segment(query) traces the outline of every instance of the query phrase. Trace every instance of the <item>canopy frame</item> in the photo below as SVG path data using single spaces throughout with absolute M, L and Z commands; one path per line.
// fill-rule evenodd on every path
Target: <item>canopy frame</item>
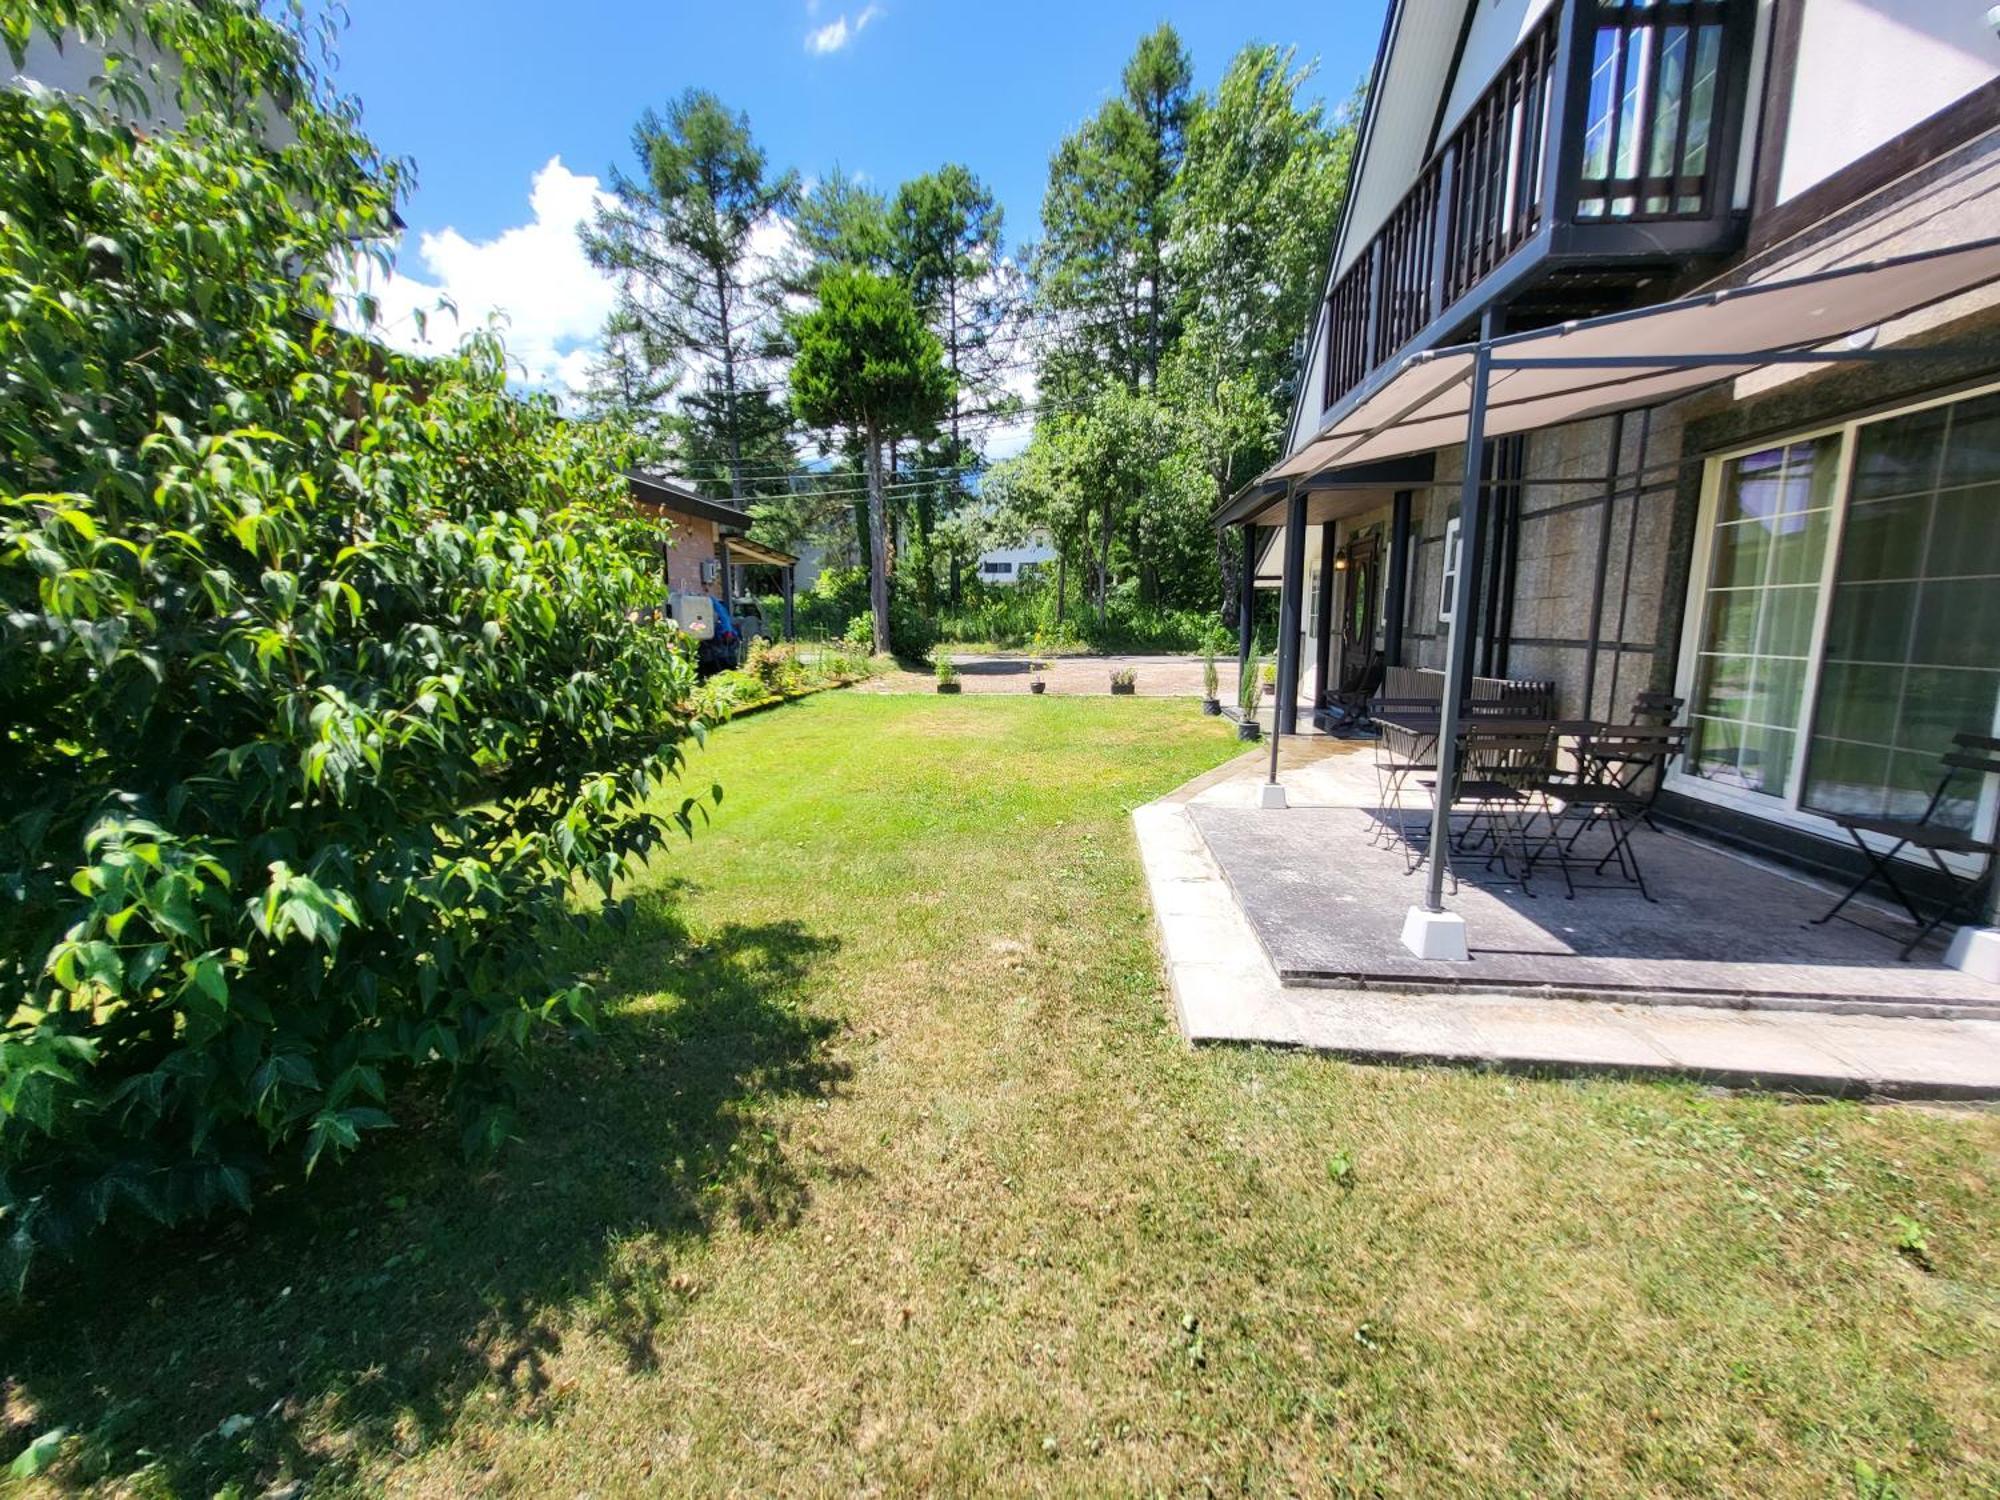
M 1681 300 L 1511 335 L 1498 333 L 1503 306 L 1487 307 L 1474 345 L 1420 352 L 1378 380 L 1367 381 L 1304 448 L 1261 476 L 1261 482 L 1285 481 L 1289 525 L 1298 524 L 1298 486 L 1352 454 L 1363 463 L 1432 447 L 1454 413 L 1436 403 L 1466 385 L 1457 568 L 1460 580 L 1477 579 L 1481 510 L 1487 488 L 1482 458 L 1492 419 L 1494 377 L 1527 372 L 1644 372 L 1593 381 L 1527 383 L 1527 393 L 1498 403 L 1508 413 L 1496 435 L 1510 435 L 1618 413 L 1652 410 L 1716 384 L 1774 366 L 1812 367 L 1936 359 L 1956 352 L 1949 346 L 1876 348 L 1872 331 L 1881 324 L 2000 281 L 2000 239 L 1990 239 L 1862 265 L 1831 268 L 1802 277 L 1710 292 Z M 1405 928 L 1405 942 L 1422 956 L 1436 956 L 1433 921 L 1443 917 L 1452 797 L 1460 767 L 1461 695 L 1476 629 L 1465 629 L 1471 611 L 1461 606 L 1447 620 L 1436 779 L 1424 897 Z M 1709 327 L 1713 308 L 1767 299 L 1778 325 L 1740 350 L 1591 348 L 1595 335 L 1628 329 L 1671 335 L 1676 315 Z M 1837 282 L 1857 288 L 1839 304 L 1812 294 Z M 1366 420 L 1366 407 L 1385 397 L 1393 408 L 1378 420 Z M 1287 566 L 1284 585 L 1292 593 L 1302 584 L 1297 566 Z M 1417 392 L 1407 401 L 1398 384 Z

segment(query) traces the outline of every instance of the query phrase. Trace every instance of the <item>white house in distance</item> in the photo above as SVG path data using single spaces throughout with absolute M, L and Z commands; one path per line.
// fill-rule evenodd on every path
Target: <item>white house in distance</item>
M 1036 573 L 1045 565 L 1056 561 L 1057 552 L 1048 533 L 1043 528 L 1035 528 L 1015 546 L 990 549 L 980 555 L 977 572 L 981 581 L 988 584 L 1013 584 Z

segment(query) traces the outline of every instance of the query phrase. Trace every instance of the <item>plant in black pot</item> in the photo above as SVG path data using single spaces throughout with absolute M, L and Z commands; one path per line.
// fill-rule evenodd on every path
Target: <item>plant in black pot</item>
M 1136 693 L 1136 672 L 1130 668 L 1121 668 L 1110 671 L 1110 690 L 1113 695 L 1131 696 Z
M 1237 729 L 1239 740 L 1254 741 L 1260 739 L 1261 731 L 1257 716 L 1259 705 L 1259 686 L 1263 673 L 1260 659 L 1253 655 L 1240 675 L 1238 686 L 1238 705 L 1240 713 Z
M 1202 711 L 1206 716 L 1218 716 L 1222 710 L 1219 700 L 1219 676 L 1214 648 L 1209 648 L 1204 653 L 1202 673 L 1203 688 Z
M 949 654 L 940 652 L 935 659 L 936 691 L 942 694 L 959 694 L 962 688 L 959 672 Z
M 1038 631 L 1032 644 L 1028 663 L 1029 675 L 1029 688 L 1031 693 L 1039 695 L 1046 691 L 1046 683 L 1043 673 L 1046 669 L 1045 648 L 1042 635 Z

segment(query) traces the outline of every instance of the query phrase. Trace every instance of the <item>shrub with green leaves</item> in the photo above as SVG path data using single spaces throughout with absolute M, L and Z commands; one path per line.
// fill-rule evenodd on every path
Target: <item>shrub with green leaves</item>
M 1253 651 L 1240 672 L 1237 687 L 1238 706 L 1241 714 L 1245 719 L 1255 718 L 1259 704 L 1259 684 L 1262 678 L 1265 666 L 1261 654 Z
M 389 225 L 397 178 L 308 72 L 298 42 L 246 4 L 150 5 L 151 47 L 178 55 L 181 128 L 139 132 L 87 101 L 0 89 L 0 781 L 9 796 L 0 863 L 0 1230 L 12 1261 L 132 1214 L 165 1222 L 248 1200 L 261 1175 L 338 1156 L 384 1125 L 399 1083 L 422 1073 L 453 1084 L 474 1147 L 505 1137 L 505 1064 L 539 1029 L 588 1021 L 589 998 L 563 965 L 593 907 L 610 910 L 614 877 L 699 813 L 696 799 L 656 800 L 681 767 L 693 668 L 674 631 L 647 622 L 660 595 L 657 528 L 631 512 L 612 439 L 505 391 L 502 351 L 484 337 L 450 360 L 411 362 L 338 330 L 339 258 Z M 128 45 L 100 7 L 50 4 L 37 13 Z

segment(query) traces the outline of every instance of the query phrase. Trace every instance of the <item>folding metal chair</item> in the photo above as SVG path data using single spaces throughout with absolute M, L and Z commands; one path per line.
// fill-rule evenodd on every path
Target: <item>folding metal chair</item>
M 1576 890 L 1568 859 L 1581 839 L 1593 826 L 1607 826 L 1610 845 L 1595 863 L 1593 873 L 1601 875 L 1615 859 L 1624 882 L 1635 886 L 1646 901 L 1655 901 L 1647 887 L 1632 837 L 1641 823 L 1646 822 L 1667 763 L 1684 750 L 1687 733 L 1685 726 L 1628 725 L 1592 727 L 1579 735 L 1576 775 L 1547 780 L 1539 789 L 1549 800 L 1550 842 L 1557 851 L 1570 895 Z M 1580 821 L 1565 841 L 1559 823 L 1573 816 Z
M 1915 949 L 1941 925 L 1960 916 L 1976 918 L 1993 880 L 1998 844 L 1934 821 L 1954 781 L 1964 773 L 1978 778 L 2000 774 L 2000 738 L 1963 733 L 1953 736 L 1955 748 L 1939 758 L 1944 771 L 1921 816 L 1914 820 L 1839 816 L 1834 820 L 1847 831 L 1871 867 L 1814 926 L 1833 920 L 1873 879 L 1879 877 L 1918 926 L 1916 934 L 1902 949 L 1898 958 L 1907 962 Z M 1921 850 L 1935 865 L 1951 894 L 1928 921 L 1891 870 L 1895 859 L 1906 847 Z M 1976 874 L 1969 876 L 1951 867 L 1946 855 L 1974 858 Z M 1871 847 L 1864 834 L 1894 841 L 1885 849 Z
M 1469 854 L 1490 843 L 1486 869 L 1497 861 L 1508 878 L 1518 881 L 1527 895 L 1535 858 L 1527 844 L 1535 815 L 1549 811 L 1544 787 L 1554 774 L 1551 751 L 1552 731 L 1549 726 L 1506 725 L 1494 719 L 1490 728 L 1480 728 L 1477 718 L 1461 738 L 1458 781 L 1449 798 L 1452 809 L 1469 808 L 1467 823 L 1453 843 L 1457 853 Z M 1418 777 L 1418 784 L 1437 796 L 1438 779 Z M 1422 862 L 1420 852 L 1410 868 Z
M 1440 707 L 1435 700 L 1385 697 L 1374 700 L 1370 711 L 1380 732 L 1373 745 L 1382 817 L 1371 841 L 1404 836 L 1402 797 L 1404 785 L 1412 774 L 1436 771 L 1436 730 Z
M 1656 723 L 1663 726 L 1672 724 L 1685 705 L 1685 699 L 1667 692 L 1643 691 L 1636 695 L 1630 710 L 1631 721 L 1635 724 Z

